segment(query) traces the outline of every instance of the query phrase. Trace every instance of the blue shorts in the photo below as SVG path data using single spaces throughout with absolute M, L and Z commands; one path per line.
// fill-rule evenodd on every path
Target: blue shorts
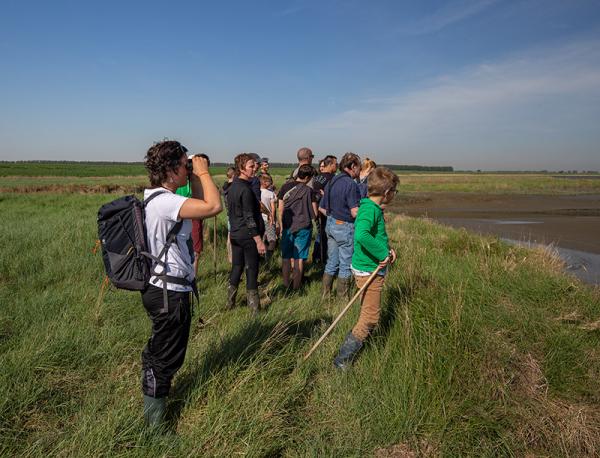
M 281 250 L 283 259 L 301 259 L 306 260 L 308 257 L 311 240 L 312 228 L 299 229 L 296 233 L 292 233 L 287 229 L 283 229 L 281 240 Z

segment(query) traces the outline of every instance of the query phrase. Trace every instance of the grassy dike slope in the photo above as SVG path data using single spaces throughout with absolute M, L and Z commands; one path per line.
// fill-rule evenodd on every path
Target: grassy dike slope
M 103 274 L 99 255 L 91 253 L 96 237 L 95 217 L 98 207 L 115 195 L 23 194 L 0 194 L 0 368 L 0 386 L 0 456 L 43 456 L 124 455 L 131 456 L 373 456 L 485 456 L 537 454 L 557 456 L 592 456 L 600 453 L 600 330 L 600 294 L 561 274 L 559 262 L 548 254 L 505 245 L 493 238 L 483 238 L 416 219 L 390 216 L 389 232 L 399 256 L 386 285 L 382 324 L 349 374 L 338 374 L 331 366 L 332 357 L 358 313 L 355 307 L 305 365 L 300 359 L 344 304 L 321 304 L 318 273 L 308 272 L 312 282 L 299 294 L 284 291 L 275 268 L 260 275 L 265 290 L 274 299 L 268 312 L 252 321 L 246 308 L 223 312 L 228 266 L 224 249 L 220 248 L 216 281 L 213 276 L 210 243 L 201 264 L 201 327 L 195 315 L 186 362 L 176 378 L 169 406 L 174 434 L 156 438 L 145 433 L 141 420 L 140 353 L 150 330 L 138 294 L 110 289 L 100 302 L 97 298 Z M 221 214 L 219 232 L 223 241 L 225 219 Z

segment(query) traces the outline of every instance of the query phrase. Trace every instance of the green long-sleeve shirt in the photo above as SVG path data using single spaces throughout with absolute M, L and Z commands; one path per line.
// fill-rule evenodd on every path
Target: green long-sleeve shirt
M 354 245 L 354 250 L 352 258 L 352 267 L 357 270 L 368 272 L 372 272 L 377 268 L 378 264 L 388 256 L 389 252 L 388 237 L 385 228 L 385 223 L 381 207 L 368 198 L 363 198 L 360 202 L 358 213 L 355 222 Z

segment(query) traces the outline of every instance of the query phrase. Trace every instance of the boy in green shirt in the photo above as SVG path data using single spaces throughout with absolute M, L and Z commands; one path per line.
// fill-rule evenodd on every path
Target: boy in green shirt
M 376 167 L 368 177 L 368 197 L 361 200 L 355 223 L 354 242 L 354 248 L 351 267 L 357 285 L 360 289 L 379 265 L 383 267 L 363 293 L 361 300 L 361 307 L 359 319 L 355 326 L 347 335 L 334 361 L 334 366 L 339 369 L 344 370 L 349 368 L 353 359 L 363 345 L 364 341 L 379 322 L 381 294 L 384 282 L 386 266 L 394 262 L 396 258 L 394 250 L 389 247 L 382 207 L 390 202 L 395 195 L 399 179 L 390 169 L 383 167 Z

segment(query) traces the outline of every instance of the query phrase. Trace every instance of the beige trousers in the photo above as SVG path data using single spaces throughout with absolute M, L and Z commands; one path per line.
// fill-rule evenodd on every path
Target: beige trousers
M 376 275 L 372 282 L 363 293 L 361 299 L 361 304 L 360 315 L 358 321 L 352 330 L 352 334 L 357 338 L 364 341 L 379 321 L 381 308 L 381 294 L 383 287 L 385 277 L 380 275 Z M 359 289 L 367 282 L 368 276 L 355 276 L 356 284 Z

